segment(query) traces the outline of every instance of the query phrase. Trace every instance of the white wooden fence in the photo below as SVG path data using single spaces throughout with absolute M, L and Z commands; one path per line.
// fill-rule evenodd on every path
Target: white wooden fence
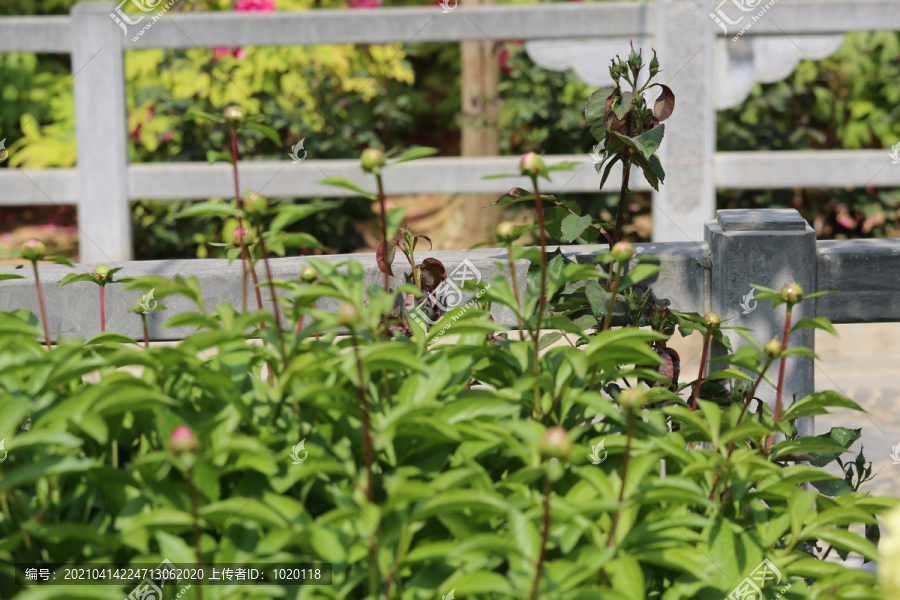
M 123 30 L 111 17 L 120 5 L 113 2 L 86 2 L 76 5 L 69 16 L 0 18 L 0 52 L 71 52 L 75 102 L 78 169 L 0 170 L 0 206 L 35 204 L 78 204 L 81 258 L 86 262 L 118 262 L 132 259 L 130 199 L 196 199 L 231 195 L 228 166 L 193 163 L 128 164 L 123 51 L 135 49 L 240 46 L 493 40 L 653 39 L 666 69 L 661 81 L 672 87 L 678 101 L 661 152 L 669 176 L 654 202 L 654 241 L 699 241 L 704 234 L 703 223 L 714 214 L 716 189 L 852 186 L 900 187 L 900 166 L 893 166 L 887 150 L 715 153 L 714 51 L 716 36 L 725 37 L 710 15 L 725 3 L 711 0 L 657 0 L 648 3 L 618 2 L 459 7 L 444 15 L 439 7 L 391 8 L 364 11 L 322 10 L 298 13 L 167 13 L 133 43 L 131 39 L 153 16 Z M 798 36 L 864 30 L 900 30 L 900 3 L 895 0 L 779 0 L 736 44 L 745 43 L 746 36 Z M 488 158 L 432 158 L 397 167 L 386 181 L 388 194 L 502 192 L 516 183 L 509 180 L 481 181 L 480 175 L 515 169 L 515 157 Z M 295 166 L 289 160 L 240 163 L 243 186 L 274 196 L 311 197 L 335 193 L 333 189 L 315 183 L 326 174 L 365 183 L 355 160 L 317 160 L 313 157 Z M 557 172 L 545 191 L 594 192 L 599 182 L 586 148 L 582 155 L 551 157 L 584 163 L 578 172 Z M 649 189 L 642 176 L 636 175 L 631 189 Z M 0 131 L 10 144 L 16 135 Z M 598 55 L 595 60 L 606 63 L 610 57 Z M 607 189 L 616 188 L 612 176 Z

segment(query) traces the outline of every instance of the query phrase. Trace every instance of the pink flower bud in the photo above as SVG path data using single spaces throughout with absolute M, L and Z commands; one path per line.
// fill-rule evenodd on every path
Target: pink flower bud
M 520 170 L 522 174 L 532 177 L 538 176 L 545 167 L 543 161 L 540 156 L 533 152 L 530 152 L 523 155 L 520 160 Z
M 40 259 L 46 251 L 46 248 L 44 243 L 37 239 L 32 239 L 27 241 L 23 244 L 22 255 L 28 260 L 34 261 Z
M 195 434 L 192 429 L 186 426 L 178 426 L 172 433 L 169 440 L 170 447 L 173 452 L 178 453 L 192 452 L 196 451 L 199 446 L 199 442 Z
M 240 245 L 242 239 L 245 245 L 252 243 L 254 238 L 252 232 L 243 227 L 237 227 L 232 237 L 232 241 L 234 245 Z
M 556 426 L 546 430 L 539 441 L 539 450 L 542 458 L 549 458 L 564 459 L 568 457 L 571 451 L 571 444 L 568 438 L 567 431 L 561 427 Z
M 619 241 L 611 248 L 610 254 L 617 262 L 622 263 L 628 262 L 634 257 L 634 251 L 632 246 L 629 242 Z

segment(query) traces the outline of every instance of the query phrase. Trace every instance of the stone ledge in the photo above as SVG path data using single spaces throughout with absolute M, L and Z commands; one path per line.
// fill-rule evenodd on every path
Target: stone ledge
M 87 338 L 99 332 L 98 287 L 91 282 L 78 282 L 59 288 L 57 284 L 67 274 L 73 272 L 90 272 L 95 265 L 78 264 L 75 270 L 56 264 L 40 264 L 38 268 L 46 302 L 51 338 L 66 337 Z M 671 305 L 681 310 L 702 312 L 704 304 L 703 294 L 708 252 L 703 244 L 687 243 L 635 244 L 636 255 L 656 255 L 667 270 L 651 279 L 651 284 L 659 297 L 668 299 Z M 173 279 L 177 275 L 198 277 L 208 310 L 223 302 L 239 307 L 241 303 L 241 265 L 239 260 L 229 265 L 226 259 L 193 259 L 189 260 L 134 261 L 109 266 L 122 266 L 119 277 L 159 276 Z M 106 289 L 107 330 L 142 339 L 140 319 L 130 311 L 141 293 L 137 291 L 124 291 L 124 286 L 113 284 Z M 487 249 L 416 252 L 418 262 L 430 257 L 440 259 L 450 273 L 466 259 L 486 278 L 501 273 L 496 264 L 506 261 L 506 251 L 500 247 Z M 0 266 L 0 273 L 17 273 L 25 278 L 0 282 L 0 311 L 24 309 L 39 315 L 32 270 L 27 267 L 19 269 Z M 147 315 L 149 338 L 154 341 L 183 339 L 192 332 L 192 328 L 163 328 L 164 324 L 174 315 L 197 310 L 192 301 L 180 296 L 165 298 L 166 311 L 153 311 Z M 354 259 L 363 265 L 366 285 L 382 285 L 384 275 L 376 268 L 374 253 L 316 256 L 334 264 Z M 303 256 L 271 259 L 272 276 L 277 279 L 297 279 L 304 261 Z M 580 263 L 592 263 L 598 254 L 606 251 L 606 246 L 561 246 L 566 256 Z M 393 264 L 392 289 L 403 282 L 411 269 L 399 252 Z M 515 325 L 515 318 L 510 309 L 496 306 L 491 310 L 495 320 L 506 325 Z M 520 290 L 530 261 L 516 261 Z M 322 301 L 322 310 L 336 310 L 335 304 Z M 263 266 L 258 264 L 257 271 L 261 281 L 265 279 Z M 262 287 L 263 301 L 269 299 L 268 288 Z M 549 247 L 548 252 L 555 252 L 557 247 Z

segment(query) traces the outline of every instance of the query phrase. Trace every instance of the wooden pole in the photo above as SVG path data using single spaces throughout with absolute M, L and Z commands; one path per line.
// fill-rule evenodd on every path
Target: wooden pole
M 462 79 L 461 92 L 462 96 L 461 111 L 461 156 L 495 156 L 499 154 L 497 122 L 497 107 L 499 68 L 494 49 L 494 41 L 486 40 L 461 42 L 461 73 Z M 454 204 L 462 229 L 460 238 L 466 247 L 495 236 L 496 227 L 500 220 L 500 212 L 497 208 L 486 209 L 482 207 L 497 199 L 492 195 L 476 194 L 466 194 L 458 197 Z M 460 4 L 467 6 L 494 4 L 494 0 L 461 0 Z

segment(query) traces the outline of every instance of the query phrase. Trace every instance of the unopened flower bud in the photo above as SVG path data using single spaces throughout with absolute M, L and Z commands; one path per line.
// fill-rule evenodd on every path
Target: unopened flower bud
M 359 317 L 359 312 L 356 306 L 350 303 L 344 303 L 339 308 L 337 312 L 337 317 L 340 324 L 349 327 L 356 323 Z
M 301 279 L 306 282 L 310 283 L 314 281 L 318 278 L 318 272 L 313 266 L 309 265 L 305 265 L 301 270 L 300 275 Z
M 232 239 L 232 244 L 240 246 L 242 239 L 245 245 L 252 243 L 254 239 L 253 233 L 249 230 L 243 227 L 237 227 L 234 232 Z
M 521 157 L 520 162 L 520 172 L 524 175 L 531 177 L 534 177 L 540 174 L 545 167 L 542 158 L 537 154 L 533 152 L 528 152 Z
M 172 433 L 169 440 L 170 449 L 177 454 L 196 451 L 199 446 L 199 442 L 195 434 L 192 429 L 186 426 L 178 426 Z
M 781 342 L 779 342 L 777 338 L 773 338 L 773 339 L 766 343 L 764 347 L 766 354 L 770 357 L 774 358 L 778 358 L 782 351 L 782 347 Z
M 229 122 L 235 123 L 243 120 L 245 115 L 244 110 L 240 106 L 234 105 L 229 105 L 224 111 L 224 116 Z
M 109 266 L 103 265 L 98 265 L 94 270 L 92 275 L 97 281 L 102 283 L 106 281 L 108 277 L 110 270 Z
M 504 221 L 499 224 L 496 231 L 499 238 L 503 240 L 510 240 L 513 236 L 515 227 L 513 223 L 508 221 Z
M 34 261 L 40 259 L 46 251 L 46 248 L 44 243 L 37 239 L 32 239 L 27 241 L 23 244 L 22 255 L 28 260 Z
M 635 388 L 627 388 L 620 393 L 618 399 L 620 405 L 626 412 L 633 413 L 640 411 L 647 402 L 647 398 L 644 392 Z
M 634 250 L 631 244 L 627 242 L 621 241 L 615 244 L 611 249 L 610 254 L 617 262 L 624 263 L 630 261 L 634 255 Z
M 705 319 L 707 325 L 711 327 L 717 327 L 720 323 L 720 318 L 718 314 L 714 312 L 710 312 L 705 315 L 704 319 Z
M 564 459 L 568 457 L 571 451 L 571 444 L 568 438 L 567 431 L 561 427 L 555 426 L 546 430 L 539 441 L 539 449 L 542 459 Z
M 259 215 L 265 212 L 268 206 L 268 201 L 266 197 L 256 192 L 252 192 L 245 197 L 243 205 L 247 213 L 253 215 Z
M 784 286 L 781 291 L 781 297 L 789 306 L 793 306 L 803 300 L 803 289 L 795 282 Z
M 361 155 L 361 165 L 364 172 L 369 173 L 380 174 L 381 170 L 385 163 L 385 156 L 382 150 L 375 148 L 366 148 Z

